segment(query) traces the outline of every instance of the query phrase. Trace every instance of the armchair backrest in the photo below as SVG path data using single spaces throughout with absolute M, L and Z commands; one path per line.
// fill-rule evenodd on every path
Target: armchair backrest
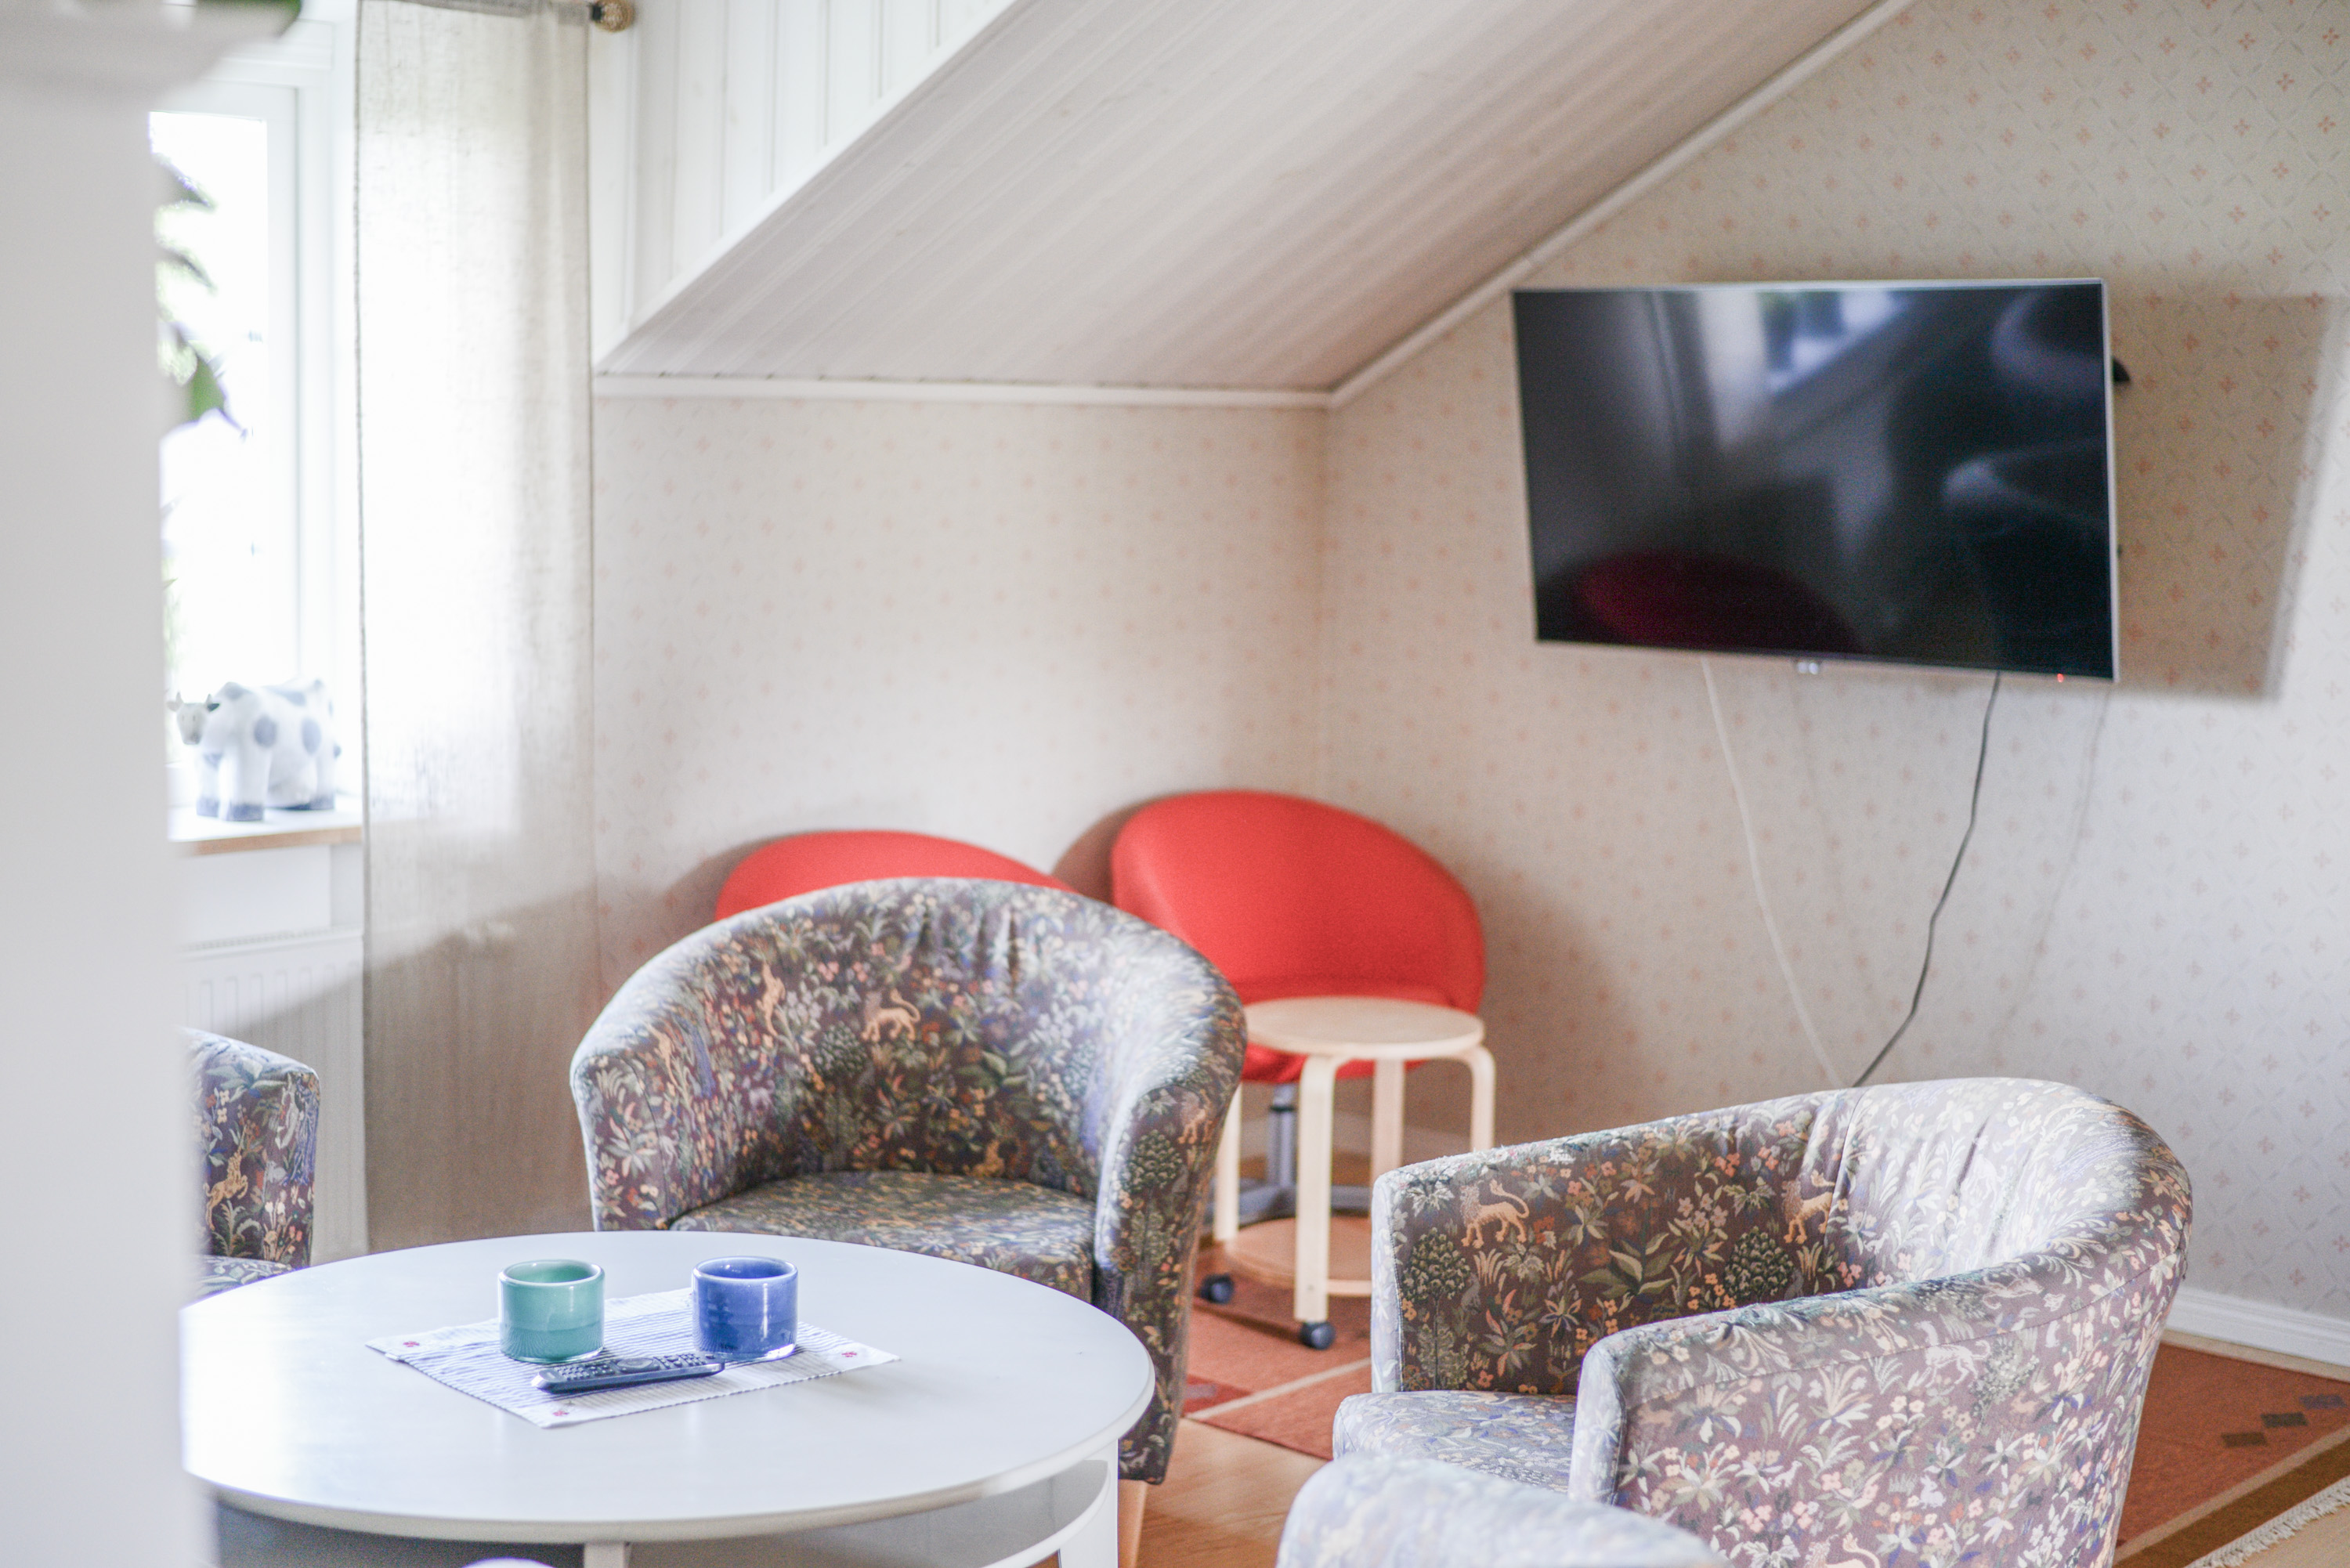
M 1409 1167 L 1382 1179 L 1375 1264 L 1374 1341 L 1387 1387 L 1492 1386 L 1529 1393 L 1574 1393 L 1586 1354 L 1607 1334 L 1685 1317 L 1870 1287 L 1925 1282 L 2062 1252 L 2068 1267 L 2136 1272 L 2183 1248 L 2188 1210 L 2184 1172 L 2158 1137 L 2122 1108 L 2066 1085 L 1977 1078 L 1828 1092 L 1706 1112 Z M 1469 1265 L 1502 1239 L 1452 1215 L 1496 1214 L 1526 1207 L 1544 1283 L 1488 1301 Z M 1469 1328 L 1509 1340 L 1496 1326 L 1523 1315 L 1527 1345 L 1489 1367 Z M 1454 1279 L 1467 1293 L 1458 1308 L 1441 1303 Z M 1388 1302 L 1427 1303 L 1399 1317 Z
M 194 1127 L 203 1161 L 204 1250 L 212 1256 L 255 1259 L 302 1268 L 309 1262 L 313 1180 L 320 1101 L 318 1080 L 308 1065 L 257 1046 L 199 1031 L 187 1030 L 194 1085 Z
M 2147 1249 L 2173 1251 L 2183 1246 L 2187 1218 L 2184 1176 L 2158 1137 L 2122 1108 L 2067 1085 L 2013 1079 L 1973 1079 L 1887 1085 L 1820 1096 L 1804 1162 L 1787 1190 L 1787 1210 L 1804 1218 L 1814 1292 L 1929 1281 L 1972 1272 L 2039 1254 L 2060 1251 L 2083 1262 L 2141 1272 Z
M 2029 1080 L 1983 1078 L 1904 1084 L 1822 1093 L 1677 1117 L 1600 1137 L 1631 1140 L 1635 1159 L 1664 1199 L 1713 1202 L 1723 1190 L 1742 1191 L 1746 1200 L 1728 1205 L 1721 1241 L 1724 1267 L 1707 1290 L 1654 1292 L 1614 1326 L 1862 1287 L 1918 1282 L 1970 1272 L 2060 1247 L 2078 1256 L 2127 1254 L 2147 1240 L 2176 1248 L 2186 1226 L 2184 1206 L 2147 1200 L 2149 1172 L 2178 1174 L 2175 1159 L 2152 1132 L 2121 1108 L 2070 1085 Z
M 1418 846 L 1372 819 L 1311 799 L 1262 791 L 1227 790 L 1171 796 L 1143 807 L 1121 827 L 1112 851 L 1113 890 L 1117 905 L 1182 937 L 1221 967 L 1246 1002 L 1315 992 L 1390 994 L 1400 982 L 1430 1001 L 1474 1012 L 1485 984 L 1483 938 L 1473 902 L 1455 877 Z
M 599 1228 L 649 1228 L 766 1180 L 818 1171 L 893 1169 L 1010 1178 L 1091 1198 L 1101 1181 L 1105 1137 L 1153 1086 L 1208 1078 L 1237 1077 L 1239 1005 L 1212 967 L 1165 932 L 1074 892 L 989 880 L 906 878 L 829 888 L 748 911 L 694 933 L 655 958 L 626 983 L 588 1032 L 572 1063 Z M 1149 1149 L 1119 1155 L 1149 1163 Z

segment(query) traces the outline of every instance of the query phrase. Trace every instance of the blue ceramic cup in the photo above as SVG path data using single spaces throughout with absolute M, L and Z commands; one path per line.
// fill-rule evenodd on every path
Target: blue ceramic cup
M 754 1360 L 795 1346 L 797 1334 L 797 1272 L 791 1263 L 772 1257 L 743 1256 L 711 1259 L 698 1265 L 691 1279 L 696 1346 L 706 1354 L 732 1361 Z
M 604 1323 L 604 1273 L 598 1265 L 577 1261 L 541 1260 L 509 1264 L 499 1275 L 501 1348 L 512 1359 L 545 1364 L 565 1362 L 595 1354 L 602 1348 Z

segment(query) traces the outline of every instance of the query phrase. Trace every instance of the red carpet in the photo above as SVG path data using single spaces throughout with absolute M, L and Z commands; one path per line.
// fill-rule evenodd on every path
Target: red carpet
M 1329 1310 L 1337 1338 L 1329 1351 L 1313 1351 L 1295 1341 L 1289 1291 L 1235 1276 L 1235 1300 L 1222 1307 L 1194 1303 L 1185 1413 L 1217 1426 L 1324 1459 L 1330 1458 L 1330 1424 L 1338 1403 L 1348 1395 L 1370 1390 L 1367 1298 L 1333 1297 Z M 1221 1254 L 1212 1247 L 1202 1251 L 1201 1272 L 1219 1272 Z

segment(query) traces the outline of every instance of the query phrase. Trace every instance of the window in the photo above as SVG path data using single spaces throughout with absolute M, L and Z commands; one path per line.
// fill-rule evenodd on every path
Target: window
M 321 677 L 335 697 L 346 786 L 358 777 L 357 545 L 350 499 L 348 232 L 351 0 L 312 0 L 284 37 L 232 54 L 204 82 L 170 97 L 150 118 L 152 148 L 209 201 L 209 210 L 181 204 L 160 215 L 161 235 L 196 260 L 205 281 L 166 274 L 158 288 L 163 310 L 217 368 L 225 407 L 165 434 L 159 461 L 166 597 L 167 691 L 195 701 L 231 680 L 253 685 Z M 174 778 L 175 805 L 192 793 L 192 778 Z M 172 761 L 189 762 L 172 732 Z
M 160 286 L 163 308 L 216 368 L 225 406 L 166 433 L 160 453 L 167 613 L 167 685 L 173 691 L 197 697 L 231 680 L 278 680 L 302 665 L 298 498 L 300 486 L 299 398 L 292 94 L 288 89 L 248 87 L 204 92 L 213 108 L 159 112 L 150 118 L 154 151 L 210 201 L 209 211 L 179 205 L 161 213 L 159 231 L 202 268 L 202 278 L 167 271 Z

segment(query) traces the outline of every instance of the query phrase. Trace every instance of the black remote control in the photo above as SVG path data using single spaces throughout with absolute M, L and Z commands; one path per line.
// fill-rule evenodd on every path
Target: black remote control
M 551 1393 L 565 1394 L 710 1376 L 724 1370 L 725 1363 L 716 1358 L 695 1353 L 656 1356 L 603 1357 L 550 1369 L 533 1377 L 535 1385 Z

